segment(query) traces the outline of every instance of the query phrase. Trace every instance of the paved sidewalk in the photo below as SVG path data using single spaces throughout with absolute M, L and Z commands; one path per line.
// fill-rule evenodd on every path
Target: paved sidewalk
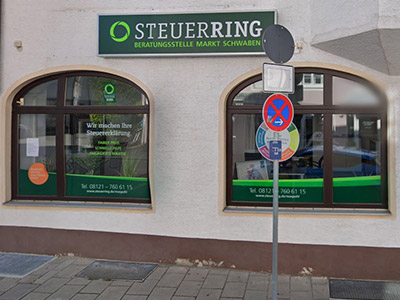
M 170 300 L 212 300 L 216 299 L 235 300 L 244 299 L 249 300 L 270 299 L 271 287 L 270 274 L 223 269 L 216 269 L 161 265 L 142 283 L 132 281 L 118 280 L 113 281 L 93 280 L 76 277 L 76 275 L 94 260 L 85 258 L 61 257 L 54 260 L 32 273 L 21 279 L 5 278 L 0 278 L 0 300 L 70 300 Z M 287 276 L 280 276 L 278 285 L 279 299 L 296 300 L 329 300 L 328 283 L 326 278 Z

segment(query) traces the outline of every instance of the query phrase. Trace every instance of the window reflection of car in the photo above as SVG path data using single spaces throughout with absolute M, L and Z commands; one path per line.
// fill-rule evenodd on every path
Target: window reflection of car
M 379 156 L 376 151 L 371 151 L 341 146 L 333 146 L 333 177 L 349 177 L 368 176 L 379 175 L 381 171 L 380 163 L 378 158 Z M 285 162 L 281 163 L 280 171 L 284 173 L 300 173 L 304 174 L 304 178 L 322 178 L 324 165 L 323 146 L 316 146 L 298 151 L 292 159 Z

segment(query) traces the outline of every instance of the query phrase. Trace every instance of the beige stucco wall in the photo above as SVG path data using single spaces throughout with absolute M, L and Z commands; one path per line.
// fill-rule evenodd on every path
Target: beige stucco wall
M 73 1 L 63 2 L 47 0 L 35 1 L 34 5 L 21 0 L 4 0 L 2 4 L 1 69 L 0 73 L 1 101 L 0 121 L 1 127 L 0 164 L 1 203 L 10 199 L 10 102 L 14 94 L 23 83 L 43 74 L 57 71 L 83 68 L 100 70 L 122 75 L 146 88 L 153 97 L 151 118 L 153 122 L 151 140 L 152 181 L 153 203 L 157 209 L 151 211 L 86 207 L 80 208 L 58 207 L 0 206 L 0 225 L 31 226 L 36 227 L 78 229 L 174 236 L 256 241 L 271 241 L 272 222 L 270 213 L 223 213 L 224 203 L 224 103 L 227 94 L 234 84 L 249 75 L 260 71 L 261 64 L 267 60 L 266 56 L 107 58 L 97 57 L 97 14 L 126 14 L 193 11 L 202 12 L 232 10 L 277 9 L 279 22 L 290 29 L 296 41 L 302 41 L 304 49 L 293 57 L 292 64 L 299 66 L 329 66 L 367 77 L 378 84 L 382 84 L 390 104 L 389 119 L 390 156 L 389 169 L 390 175 L 390 206 L 392 214 L 387 216 L 358 216 L 357 212 L 342 214 L 283 214 L 280 218 L 280 242 L 297 243 L 400 247 L 400 224 L 395 209 L 399 202 L 397 196 L 399 179 L 394 176 L 399 167 L 396 151 L 398 131 L 395 117 L 400 110 L 396 101 L 400 93 L 399 78 L 388 76 L 309 46 L 312 40 L 310 1 L 236 1 L 202 2 L 190 0 L 185 2 L 153 0 L 141 3 L 134 3 L 126 1 Z M 14 40 L 22 40 L 22 51 L 18 51 L 14 46 Z

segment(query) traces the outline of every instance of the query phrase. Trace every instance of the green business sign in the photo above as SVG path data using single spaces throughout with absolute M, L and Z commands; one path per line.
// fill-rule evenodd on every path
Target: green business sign
M 270 25 L 274 24 L 276 19 L 276 11 L 255 11 L 253 12 L 201 13 L 180 14 L 104 15 L 99 15 L 99 55 L 115 56 L 120 55 L 215 55 L 238 54 L 264 54 L 261 40 L 263 31 Z

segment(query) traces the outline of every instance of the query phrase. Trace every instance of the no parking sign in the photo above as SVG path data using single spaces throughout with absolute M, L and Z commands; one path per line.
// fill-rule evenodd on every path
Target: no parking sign
M 262 113 L 263 119 L 268 128 L 274 131 L 282 131 L 288 128 L 293 120 L 294 112 L 293 106 L 290 100 L 285 96 L 281 94 L 273 94 L 266 100 L 263 106 Z

